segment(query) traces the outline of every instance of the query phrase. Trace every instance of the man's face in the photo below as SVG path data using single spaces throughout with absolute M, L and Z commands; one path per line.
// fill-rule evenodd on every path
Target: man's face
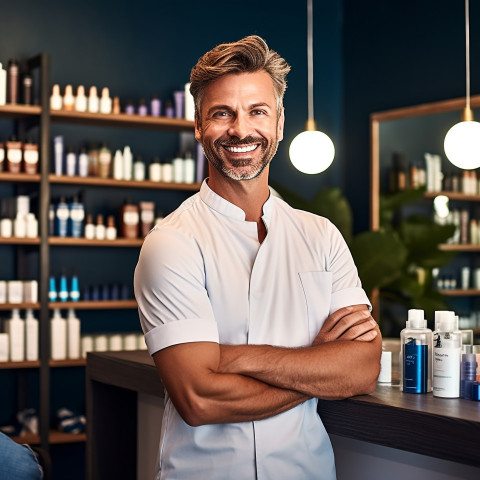
M 206 88 L 201 104 L 201 121 L 196 120 L 195 131 L 196 139 L 201 142 L 207 159 L 223 176 L 236 180 L 248 180 L 259 176 L 275 155 L 279 142 L 283 137 L 284 116 L 277 113 L 277 106 L 272 79 L 265 71 L 252 73 L 228 74 L 214 81 Z

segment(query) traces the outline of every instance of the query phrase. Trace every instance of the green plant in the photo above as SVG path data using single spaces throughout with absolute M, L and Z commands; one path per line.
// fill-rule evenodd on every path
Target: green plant
M 404 214 L 405 207 L 419 201 L 424 195 L 424 189 L 410 190 L 387 196 L 382 195 L 380 199 L 380 227 L 378 231 L 366 231 L 353 236 L 353 220 L 350 205 L 339 188 L 323 188 L 309 201 L 281 185 L 273 183 L 273 187 L 292 207 L 309 211 L 328 218 L 339 228 L 351 251 L 359 272 L 363 287 L 370 296 L 376 290 L 382 303 L 380 317 L 384 334 L 396 334 L 399 328 L 404 326 L 404 308 L 419 308 L 425 310 L 426 318 L 433 318 L 433 311 L 447 309 L 444 299 L 434 288 L 431 271 L 435 267 L 439 268 L 449 263 L 455 254 L 439 250 L 438 245 L 447 241 L 454 233 L 454 225 L 438 225 L 428 216 L 415 214 Z M 399 315 L 399 306 L 402 311 Z

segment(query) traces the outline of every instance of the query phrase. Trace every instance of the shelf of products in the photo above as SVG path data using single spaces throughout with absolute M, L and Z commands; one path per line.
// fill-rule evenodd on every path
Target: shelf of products
M 133 309 L 137 308 L 137 304 L 135 300 L 112 300 L 90 301 L 82 301 L 50 302 L 48 304 L 50 309 L 68 309 L 72 308 L 77 310 L 91 310 L 114 309 Z
M 0 106 L 0 117 L 18 120 L 19 119 L 25 119 L 34 116 L 40 116 L 42 110 L 41 106 L 35 105 L 8 104 Z
M 68 246 L 91 247 L 141 247 L 144 238 L 133 239 L 119 238 L 112 240 L 104 240 L 68 237 L 49 237 L 48 243 L 53 246 Z
M 0 172 L 0 181 L 5 182 L 27 182 L 32 183 L 39 182 L 41 178 L 40 174 L 13 173 L 7 172 Z
M 36 302 L 38 303 L 18 303 L 20 304 L 14 303 L 0 303 L 0 310 L 5 311 L 5 310 L 20 309 L 24 310 L 29 309 L 31 309 L 36 310 L 40 308 L 40 303 Z
M 86 442 L 86 433 L 76 434 L 71 434 L 59 431 L 60 430 L 50 430 L 48 435 L 49 443 L 52 444 L 60 444 L 67 443 Z M 37 445 L 41 443 L 39 435 L 31 434 L 27 434 L 11 438 L 18 443 L 22 444 Z
M 480 247 L 476 234 L 480 210 L 480 178 L 476 171 L 464 171 L 450 164 L 444 155 L 443 142 L 446 133 L 451 126 L 460 121 L 461 113 L 465 106 L 465 99 L 461 98 L 374 113 L 370 117 L 371 152 L 370 159 L 370 230 L 379 231 L 381 221 L 393 218 L 392 224 L 395 228 L 400 225 L 398 233 L 402 235 L 410 235 L 405 243 L 409 254 L 422 252 L 432 261 L 422 266 L 422 258 L 416 265 L 418 276 L 432 282 L 433 296 L 436 290 L 445 298 L 447 306 L 472 323 L 472 327 L 480 321 L 480 291 L 478 287 L 477 272 L 480 266 Z M 430 231 L 433 239 L 433 225 L 455 225 L 455 234 L 423 250 L 421 245 L 412 247 L 416 234 L 421 235 L 421 229 L 415 230 L 415 221 L 426 229 L 428 219 L 432 224 Z M 395 293 L 390 291 L 383 296 L 379 291 L 374 292 L 375 309 L 380 321 L 383 314 L 391 324 L 395 318 L 401 326 L 404 322 L 403 307 L 392 299 Z M 480 95 L 471 96 L 471 108 L 480 109 Z M 451 280 L 450 288 L 441 288 L 443 278 Z M 420 287 L 417 291 L 426 291 L 418 279 Z M 434 259 L 441 259 L 435 269 Z M 425 192 L 414 192 L 421 187 Z M 412 218 L 411 222 L 401 223 Z M 430 253 L 438 250 L 440 254 Z M 433 318 L 427 317 L 432 324 Z M 382 208 L 391 208 L 385 212 Z M 389 203 L 390 199 L 397 204 Z
M 39 245 L 41 241 L 40 237 L 35 238 L 13 237 L 0 237 L 0 244 L 7 245 Z

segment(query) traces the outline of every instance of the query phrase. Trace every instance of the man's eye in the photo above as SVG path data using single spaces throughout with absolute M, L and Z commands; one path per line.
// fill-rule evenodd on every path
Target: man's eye
M 250 113 L 252 113 L 252 115 L 264 115 L 267 113 L 263 110 L 254 110 Z
M 213 115 L 213 117 L 227 117 L 229 115 L 228 112 L 222 111 L 218 111 L 220 112 L 215 112 Z

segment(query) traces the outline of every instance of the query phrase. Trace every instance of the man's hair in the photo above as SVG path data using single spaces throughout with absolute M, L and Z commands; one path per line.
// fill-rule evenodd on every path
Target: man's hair
M 286 76 L 290 70 L 290 66 L 277 52 L 270 50 L 266 42 L 260 36 L 250 35 L 236 42 L 219 44 L 201 57 L 191 71 L 190 82 L 191 80 L 190 91 L 194 99 L 196 119 L 200 120 L 200 107 L 205 89 L 211 82 L 225 75 L 235 73 L 252 73 L 260 71 L 264 71 L 269 74 L 272 79 L 274 87 L 274 92 L 277 102 L 277 112 L 279 116 L 283 105 L 283 98 L 286 88 Z

